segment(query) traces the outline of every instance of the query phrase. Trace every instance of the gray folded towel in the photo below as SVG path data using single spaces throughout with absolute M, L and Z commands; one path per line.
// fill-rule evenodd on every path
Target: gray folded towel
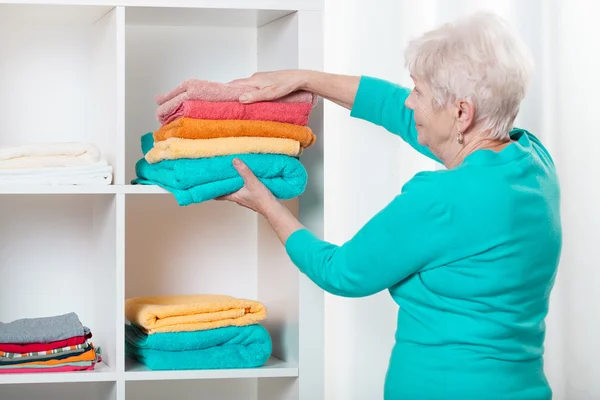
M 84 327 L 75 313 L 71 312 L 66 314 L 48 317 L 30 318 L 26 318 L 17 320 L 7 323 L 0 322 L 0 343 L 45 343 L 57 341 L 79 336 L 84 336 Z

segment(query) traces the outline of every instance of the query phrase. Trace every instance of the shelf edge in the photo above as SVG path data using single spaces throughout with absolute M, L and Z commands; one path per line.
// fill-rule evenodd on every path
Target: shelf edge
M 60 1 L 36 0 L 0 0 L 0 4 L 45 5 L 86 6 L 139 7 L 192 8 L 233 9 L 273 10 L 312 11 L 322 11 L 324 8 L 323 0 L 295 0 L 291 1 L 271 0 L 256 0 L 252 1 L 234 0 L 150 0 L 141 2 L 137 0 L 122 0 L 118 1 L 102 0 L 64 0 Z

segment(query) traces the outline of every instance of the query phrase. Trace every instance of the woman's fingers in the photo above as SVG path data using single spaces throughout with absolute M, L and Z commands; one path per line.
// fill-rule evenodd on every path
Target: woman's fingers
M 234 168 L 238 171 L 243 180 L 245 185 L 247 186 L 255 184 L 258 179 L 256 177 L 253 173 L 244 162 L 237 158 L 236 157 L 233 161 Z
M 256 90 L 251 90 L 241 95 L 239 101 L 246 104 L 264 101 L 273 101 L 285 96 L 297 89 L 298 81 L 294 74 L 287 71 L 277 71 L 273 72 L 258 72 L 247 78 L 232 80 L 231 84 L 254 88 Z
M 287 93 L 279 93 L 280 91 L 273 87 L 267 87 L 265 88 L 248 92 L 240 96 L 239 101 L 242 103 L 251 103 L 263 101 L 269 101 L 274 100 L 280 97 L 282 97 Z

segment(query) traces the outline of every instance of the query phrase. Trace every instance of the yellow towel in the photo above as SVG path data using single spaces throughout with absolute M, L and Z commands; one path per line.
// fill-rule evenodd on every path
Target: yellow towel
M 125 315 L 128 320 L 144 329 L 149 334 L 161 332 L 175 332 L 205 330 L 228 326 L 245 326 L 257 323 L 267 317 L 266 307 L 261 302 L 222 295 L 176 295 L 172 296 L 140 297 L 127 299 L 125 303 Z
M 163 160 L 170 160 L 184 158 L 201 158 L 228 155 L 232 154 L 255 153 L 283 154 L 295 157 L 299 156 L 302 152 L 302 148 L 299 141 L 287 138 L 263 137 L 225 137 L 205 139 L 188 139 L 172 137 L 165 140 L 155 142 L 153 147 L 145 156 L 146 160 L 151 164 L 159 162 Z

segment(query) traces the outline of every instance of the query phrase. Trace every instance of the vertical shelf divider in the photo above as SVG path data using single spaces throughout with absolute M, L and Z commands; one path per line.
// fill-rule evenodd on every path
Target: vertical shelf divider
M 116 372 L 117 376 L 116 389 L 116 400 L 126 400 L 124 331 L 125 317 L 124 307 L 125 297 L 126 223 L 126 193 L 118 193 L 116 198 L 117 216 L 116 233 L 117 255 L 116 264 L 117 268 L 116 281 L 116 293 L 117 297 L 116 304 L 116 341 L 117 363 Z M 116 46 L 117 56 L 116 68 L 117 96 L 116 100 L 117 114 L 116 122 L 117 136 L 117 145 L 116 158 L 118 175 L 115 180 L 116 185 L 126 185 L 125 179 L 126 175 L 126 111 L 125 90 L 126 64 L 126 35 L 125 16 L 126 8 L 122 6 L 116 6 Z
M 125 182 L 126 172 L 126 153 L 125 149 L 126 143 L 125 120 L 126 113 L 125 98 L 125 75 L 126 62 L 125 47 L 126 34 L 125 17 L 126 9 L 122 6 L 117 6 L 115 10 L 116 14 L 116 78 L 117 87 L 116 92 L 117 119 L 116 117 L 117 140 L 116 159 L 118 175 L 116 177 L 115 184 L 120 185 L 128 184 Z
M 124 383 L 125 373 L 124 327 L 125 319 L 124 307 L 125 295 L 125 254 L 126 250 L 125 241 L 126 240 L 125 233 L 125 210 L 126 194 L 120 193 L 116 195 L 116 215 L 117 219 L 116 228 L 116 294 L 116 332 L 116 365 L 117 383 Z M 117 400 L 124 400 L 124 390 L 119 390 L 119 386 L 117 386 Z M 123 392 L 123 398 L 118 394 Z

